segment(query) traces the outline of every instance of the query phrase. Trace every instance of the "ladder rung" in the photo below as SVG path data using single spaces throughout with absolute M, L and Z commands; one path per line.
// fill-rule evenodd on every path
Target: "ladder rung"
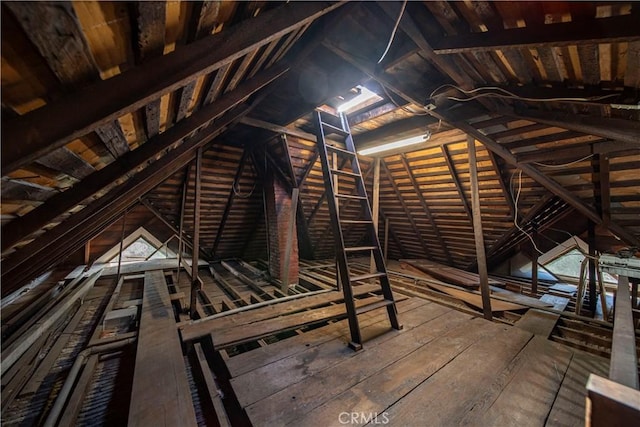
M 373 224 L 373 221 L 367 220 L 341 220 L 340 222 L 344 224 L 352 224 L 356 225 L 363 224 L 367 225 L 368 224 Z
M 328 130 L 329 132 L 326 133 L 335 133 L 339 134 L 343 136 L 348 136 L 349 134 L 348 132 L 342 129 L 332 125 L 325 122 L 322 122 L 322 126 Z
M 336 192 L 335 197 L 349 199 L 364 200 L 368 199 L 367 198 L 363 196 L 355 195 L 341 194 L 337 193 Z
M 361 247 L 345 247 L 344 250 L 346 252 L 361 252 L 375 250 L 378 248 L 375 246 L 363 246 Z
M 371 273 L 355 276 L 354 276 L 349 280 L 352 282 L 360 281 L 369 279 L 382 277 L 386 276 L 386 273 L 382 272 L 374 272 L 376 273 Z
M 352 172 L 340 170 L 338 169 L 331 169 L 331 172 L 335 174 L 352 177 L 355 178 L 359 178 L 360 176 L 361 175 Z
M 338 154 L 344 155 L 355 156 L 355 153 L 335 146 L 328 145 L 326 146 L 327 150 L 335 152 Z
M 357 308 L 356 310 L 356 314 L 361 314 L 377 309 L 388 306 L 394 304 L 394 300 L 389 300 L 386 299 L 379 301 L 362 306 Z

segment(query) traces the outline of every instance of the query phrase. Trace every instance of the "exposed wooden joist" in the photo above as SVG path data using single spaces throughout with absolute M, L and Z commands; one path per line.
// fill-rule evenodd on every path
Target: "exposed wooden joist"
M 164 224 L 175 234 L 179 237 L 182 235 L 183 245 L 193 249 L 193 245 L 191 240 L 183 230 L 181 234 L 180 228 L 183 222 L 183 218 L 182 217 L 177 229 L 175 225 L 174 225 L 150 202 L 145 198 L 141 198 L 140 201 L 150 212 Z M 206 259 L 208 255 L 202 247 L 199 250 L 202 257 Z M 180 212 L 183 212 L 182 206 L 183 204 L 181 202 Z M 181 199 L 185 200 L 186 196 L 182 195 Z M 184 185 L 186 185 L 186 180 L 182 187 L 185 188 Z
M 473 211 L 473 222 L 474 236 L 481 294 L 484 318 L 490 321 L 492 320 L 492 314 L 490 292 L 488 280 L 487 262 L 485 250 L 481 211 L 480 204 L 480 195 L 479 191 L 475 141 L 474 137 L 468 136 L 467 141 L 470 176 L 470 182 Z
M 182 87 L 197 77 L 209 73 L 282 36 L 307 24 L 341 6 L 342 2 L 331 3 L 321 2 L 292 2 L 261 14 L 253 19 L 241 22 L 228 30 L 205 38 L 107 80 L 102 81 L 34 111 L 3 124 L 2 142 L 2 170 L 5 174 L 29 163 L 44 154 L 90 132 L 98 126 L 109 122 L 127 113 L 132 112 L 165 94 Z M 20 145 L 9 141 L 21 141 Z
M 122 176 L 134 170 L 195 131 L 204 127 L 227 111 L 236 106 L 248 97 L 288 71 L 288 67 L 274 67 L 240 86 L 237 90 L 227 94 L 214 104 L 200 110 L 185 120 L 152 139 L 135 150 L 127 153 L 119 159 L 87 177 L 81 185 L 77 185 L 66 191 L 50 198 L 47 203 L 19 218 L 11 222 L 11 227 L 3 227 L 2 251 L 3 251 L 42 228 L 53 219 L 81 203 L 88 198 L 110 185 Z
M 202 132 L 193 139 L 173 150 L 170 155 L 165 155 L 124 183 L 116 187 L 65 221 L 6 258 L 2 263 L 2 281 L 11 285 L 2 287 L 2 295 L 18 288 L 21 284 L 59 262 L 61 258 L 80 248 L 83 244 L 113 222 L 120 212 L 133 204 L 140 198 L 178 170 L 184 167 L 194 158 L 197 148 L 204 145 L 210 141 L 232 122 L 251 110 L 244 106 L 229 112 L 216 121 L 215 125 L 209 127 L 206 132 Z M 39 262 L 32 262 L 39 258 Z
M 610 162 L 607 154 L 598 154 L 594 160 L 597 165 L 597 180 L 592 181 L 598 185 L 594 190 L 596 197 L 596 209 L 600 214 L 605 225 L 611 220 L 610 179 Z
M 599 224 L 601 220 L 597 212 L 587 205 L 578 197 L 563 187 L 558 183 L 545 175 L 530 165 L 519 163 L 515 155 L 503 146 L 467 123 L 456 119 L 449 113 L 441 113 L 436 109 L 430 114 L 454 127 L 456 127 L 480 141 L 490 150 L 510 164 L 523 170 L 523 172 L 554 194 L 561 198 L 583 215 Z M 393 82 L 356 58 L 340 50 L 334 49 L 337 54 L 356 67 L 410 102 L 419 103 L 418 98 L 407 93 L 398 84 Z M 608 225 L 609 230 L 632 245 L 640 246 L 640 239 L 627 230 L 611 221 Z M 640 134 L 636 130 L 635 141 L 640 138 Z
M 409 178 L 422 207 L 431 225 L 437 240 L 444 253 L 451 265 L 455 264 L 452 257 L 436 223 L 429 207 L 418 184 L 407 160 L 406 155 L 402 154 L 400 157 L 401 162 Z
M 614 17 L 600 18 L 595 20 L 537 25 L 531 25 L 521 28 L 515 28 L 498 31 L 476 32 L 445 37 L 441 39 L 431 40 L 432 46 L 436 54 L 446 54 L 489 51 L 508 49 L 531 48 L 547 46 L 561 46 L 624 42 L 634 41 L 640 39 L 640 29 L 637 18 L 632 15 L 623 15 Z
M 393 190 L 405 213 L 413 231 L 421 246 L 424 252 L 425 256 L 429 257 L 431 254 L 431 252 L 427 246 L 407 205 L 397 185 L 394 180 L 393 176 L 387 166 L 385 160 L 381 161 L 381 165 Z
M 473 226 L 473 215 L 463 188 L 459 178 L 454 164 L 451 157 L 447 145 L 442 145 L 441 147 L 442 153 L 448 168 L 456 189 L 458 193 L 465 212 L 471 223 Z
M 316 136 L 298 129 L 295 129 L 270 123 L 257 119 L 249 117 L 244 117 L 239 123 L 250 126 L 262 129 L 268 130 L 275 133 L 293 136 L 302 139 L 315 142 Z
M 509 207 L 510 213 L 513 218 L 515 214 L 514 206 L 511 195 L 504 178 L 502 174 L 502 170 L 495 155 L 491 150 L 487 150 L 494 172 L 496 175 L 502 192 L 506 202 Z
M 201 287 L 201 283 L 198 272 L 200 239 L 200 218 L 201 200 L 202 154 L 203 150 L 201 146 L 196 152 L 195 165 L 194 184 L 193 219 L 193 243 L 191 277 L 190 300 L 190 315 L 191 319 L 195 319 L 197 314 L 197 294 Z
M 116 159 L 130 150 L 130 148 L 125 137 L 119 122 L 115 120 L 110 123 L 97 127 L 95 131 L 98 136 L 102 141 L 113 158 Z
M 216 256 L 217 250 L 230 212 L 236 190 L 234 187 L 239 180 L 242 174 L 246 160 L 248 151 L 244 150 L 239 163 L 232 185 L 232 189 L 230 190 L 222 217 L 211 251 L 212 258 Z
M 192 41 L 200 39 L 211 34 L 217 23 L 221 5 L 221 1 L 217 0 L 194 1 L 191 17 L 192 21 L 189 27 L 190 33 L 188 38 Z
M 539 110 L 528 109 L 519 111 L 505 110 L 498 111 L 501 113 L 513 117 L 546 124 L 552 126 L 611 139 L 618 141 L 635 144 L 640 146 L 640 122 L 615 118 L 610 118 L 591 116 L 587 116 L 570 113 L 545 111 Z

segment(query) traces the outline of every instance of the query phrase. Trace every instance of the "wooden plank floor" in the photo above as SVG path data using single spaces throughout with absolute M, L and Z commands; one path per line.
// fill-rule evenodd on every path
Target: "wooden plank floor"
M 565 347 L 520 329 L 491 322 L 416 298 L 411 298 L 397 304 L 404 330 L 391 330 L 384 310 L 361 316 L 362 333 L 367 340 L 362 351 L 354 352 L 347 348 L 348 330 L 345 320 L 235 356 L 226 361 L 234 392 L 254 426 L 302 425 L 307 426 L 335 426 L 374 423 L 386 422 L 390 425 L 493 425 L 500 426 L 583 425 L 585 386 L 589 371 L 607 375 L 607 360 Z
M 176 329 L 167 286 L 163 271 L 157 270 L 145 272 L 142 311 L 141 315 L 128 425 L 135 426 L 179 425 L 184 426 L 193 426 L 197 424 L 178 333 Z

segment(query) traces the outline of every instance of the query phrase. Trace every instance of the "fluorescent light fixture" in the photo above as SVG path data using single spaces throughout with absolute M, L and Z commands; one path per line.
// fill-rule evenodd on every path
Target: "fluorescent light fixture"
M 344 112 L 349 110 L 369 100 L 378 96 L 376 93 L 370 90 L 363 86 L 359 85 L 355 87 L 360 91 L 359 95 L 348 101 L 340 105 L 337 110 L 339 112 Z
M 358 151 L 359 154 L 364 155 L 369 155 L 391 150 L 405 147 L 418 144 L 428 140 L 431 135 L 430 131 L 424 134 L 396 141 L 383 144 Z

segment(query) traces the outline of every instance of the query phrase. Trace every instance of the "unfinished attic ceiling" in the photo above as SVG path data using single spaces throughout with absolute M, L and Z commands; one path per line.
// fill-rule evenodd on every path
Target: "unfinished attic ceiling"
M 333 256 L 328 213 L 310 113 L 317 107 L 336 108 L 358 84 L 370 88 L 383 99 L 348 113 L 356 144 L 361 147 L 429 131 L 431 139 L 404 152 L 381 154 L 380 230 L 391 258 L 420 257 L 464 268 L 474 268 L 475 252 L 471 215 L 467 136 L 476 141 L 485 244 L 490 261 L 496 262 L 530 243 L 527 234 L 537 225 L 540 249 L 566 239 L 564 232 L 586 236 L 589 222 L 597 225 L 593 243 L 601 252 L 640 243 L 640 9 L 635 2 L 317 2 L 85 2 L 2 2 L 2 296 L 70 257 L 103 233 L 117 234 L 117 223 L 127 209 L 136 207 L 126 226 L 135 229 L 151 220 L 164 241 L 180 223 L 182 206 L 185 232 L 193 237 L 194 159 L 202 147 L 200 256 L 212 259 L 239 256 L 249 259 L 267 256 L 262 190 L 265 175 L 274 175 L 288 186 L 301 186 L 297 223 L 301 256 L 319 259 Z M 373 186 L 375 159 L 362 156 L 361 161 L 369 192 Z M 347 230 L 347 241 L 356 244 L 362 237 L 361 229 Z M 352 204 L 341 211 L 346 218 L 357 218 L 359 206 Z

